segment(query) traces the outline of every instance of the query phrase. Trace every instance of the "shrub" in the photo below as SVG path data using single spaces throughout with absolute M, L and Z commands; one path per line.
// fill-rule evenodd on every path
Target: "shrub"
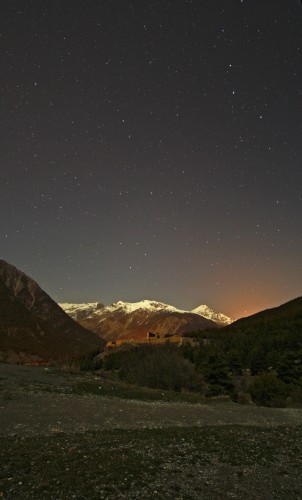
M 249 387 L 252 399 L 257 405 L 276 407 L 286 407 L 286 399 L 288 395 L 289 391 L 289 387 L 283 382 L 279 379 L 275 373 L 271 372 L 263 372 L 255 377 Z
M 239 392 L 238 392 L 236 396 L 236 402 L 239 404 L 246 405 L 251 403 L 251 397 L 249 393 Z
M 118 369 L 120 378 L 128 383 L 135 384 L 147 387 L 178 391 L 185 390 L 202 390 L 203 384 L 202 377 L 196 373 L 194 367 L 189 361 L 184 359 L 178 347 L 170 344 L 158 346 L 148 345 L 130 349 L 126 351 L 118 351 L 107 356 L 104 361 L 104 369 Z
M 54 363 L 54 366 L 67 373 L 78 373 L 81 371 L 93 371 L 98 369 L 102 367 L 102 360 L 97 357 L 100 352 L 99 350 L 95 350 L 82 356 L 72 357 L 74 356 L 66 357 L 60 361 Z
M 302 406 L 302 387 L 296 386 L 291 391 L 289 397 L 287 401 L 287 405 L 291 407 L 296 407 L 301 408 Z

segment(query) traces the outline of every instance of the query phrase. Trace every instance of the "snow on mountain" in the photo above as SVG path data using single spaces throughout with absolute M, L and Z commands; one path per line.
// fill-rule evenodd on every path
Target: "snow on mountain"
M 149 332 L 155 332 L 161 336 L 168 334 L 182 335 L 184 333 L 215 327 L 215 322 L 192 312 L 180 310 L 170 305 L 150 300 L 144 300 L 134 303 L 119 301 L 112 304 L 106 307 L 99 303 L 81 304 L 61 304 L 62 308 L 83 326 L 96 333 L 102 338 L 106 340 L 114 340 L 122 338 L 145 338 Z
M 232 323 L 233 319 L 221 313 L 218 313 L 206 305 L 202 305 L 190 311 L 179 309 L 173 306 L 153 300 L 143 300 L 135 303 L 118 301 L 110 305 L 106 306 L 99 302 L 74 304 L 70 303 L 63 303 L 59 304 L 62 309 L 74 319 L 80 319 L 84 317 L 107 314 L 119 311 L 118 312 L 126 314 L 130 314 L 138 310 L 150 312 L 164 311 L 174 313 L 178 312 L 181 313 L 191 313 L 199 315 L 216 322 L 221 325 L 226 325 Z
M 218 313 L 206 305 L 202 305 L 190 311 L 193 313 L 198 314 L 206 318 L 214 321 L 220 325 L 228 325 L 230 324 L 235 320 L 221 313 Z
M 105 307 L 102 303 L 98 302 L 92 303 L 82 303 L 78 304 L 68 303 L 60 303 L 59 306 L 72 318 L 77 321 L 84 318 L 89 317 L 94 314 L 100 313 Z
M 146 336 L 148 332 L 155 332 L 160 335 L 171 334 L 182 334 L 187 332 L 200 330 L 228 324 L 233 320 L 222 314 L 216 313 L 207 306 L 201 306 L 192 311 L 183 310 L 167 304 L 151 300 L 143 300 L 134 303 L 118 301 L 110 305 L 106 306 L 98 302 L 85 304 L 71 304 L 67 303 L 59 305 L 74 319 L 81 323 L 80 324 L 96 333 L 102 338 L 109 340 L 113 340 L 119 338 L 140 338 Z
M 106 307 L 107 312 L 115 311 L 118 309 L 126 313 L 131 313 L 138 310 L 144 310 L 148 312 L 164 311 L 177 312 L 188 312 L 176 308 L 167 304 L 155 301 L 147 300 L 142 300 L 142 301 L 134 303 L 125 302 L 121 301 L 116 302 Z
M 149 312 L 163 311 L 172 312 L 179 312 L 184 313 L 188 312 L 160 302 L 148 300 L 142 300 L 134 303 L 118 301 L 110 305 L 106 306 L 99 302 L 74 304 L 72 303 L 59 303 L 60 307 L 69 315 L 74 319 L 80 319 L 83 317 L 89 317 L 93 315 L 101 315 L 104 313 L 109 313 L 118 312 L 126 314 L 130 314 L 138 310 Z

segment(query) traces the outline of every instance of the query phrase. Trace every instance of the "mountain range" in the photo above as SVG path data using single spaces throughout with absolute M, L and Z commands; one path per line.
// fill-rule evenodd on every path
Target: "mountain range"
M 103 346 L 103 342 L 92 332 L 87 330 L 69 317 L 39 286 L 36 282 L 25 274 L 0 258 L 0 359 L 8 361 L 21 362 L 46 362 L 54 360 L 65 360 L 74 356 L 82 355 Z
M 149 300 L 132 303 L 119 301 L 106 307 L 100 302 L 81 304 L 61 304 L 61 307 L 44 292 L 34 280 L 0 258 L 0 360 L 22 363 L 37 363 L 58 360 L 62 361 L 94 351 L 104 346 L 104 340 L 112 340 L 128 338 L 138 339 L 146 337 L 147 333 L 152 332 L 162 336 L 166 334 L 180 334 L 219 326 L 230 333 L 243 330 L 248 332 L 255 327 L 260 333 L 281 330 L 285 332 L 293 330 L 300 332 L 302 321 L 302 296 L 279 306 L 233 322 L 230 318 L 203 305 L 188 312 L 163 303 Z
M 191 311 L 180 310 L 173 306 L 159 302 L 150 300 L 144 300 L 134 303 L 119 301 L 105 307 L 101 302 L 82 304 L 77 304 L 61 303 L 60 305 L 64 311 L 83 326 L 91 330 L 104 339 L 112 341 L 119 339 L 140 339 L 146 337 L 148 332 L 156 333 L 160 336 L 167 334 L 179 335 L 193 331 L 227 325 L 231 323 L 232 319 L 220 313 L 215 312 L 207 306 L 203 305 Z

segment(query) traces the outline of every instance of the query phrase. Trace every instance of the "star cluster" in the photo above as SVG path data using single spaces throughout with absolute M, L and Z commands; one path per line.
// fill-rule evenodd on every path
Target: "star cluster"
M 301 73 L 301 5 L 300 1 L 218 0 L 203 2 L 197 0 L 103 1 L 13 0 L 2 7 L 1 48 L 1 116 L 0 229 L 1 257 L 30 274 L 57 300 L 74 302 L 155 299 L 188 309 L 204 303 L 236 317 L 283 302 L 301 294 L 302 263 Z

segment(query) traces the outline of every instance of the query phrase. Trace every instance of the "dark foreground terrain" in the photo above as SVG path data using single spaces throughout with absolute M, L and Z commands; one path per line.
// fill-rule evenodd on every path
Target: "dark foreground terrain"
M 7 499 L 137 499 L 227 499 L 302 499 L 302 409 L 276 409 L 237 405 L 230 402 L 218 402 L 206 404 L 190 395 L 180 395 L 157 391 L 144 391 L 120 385 L 95 375 L 63 375 L 51 369 L 0 364 L 0 497 Z

